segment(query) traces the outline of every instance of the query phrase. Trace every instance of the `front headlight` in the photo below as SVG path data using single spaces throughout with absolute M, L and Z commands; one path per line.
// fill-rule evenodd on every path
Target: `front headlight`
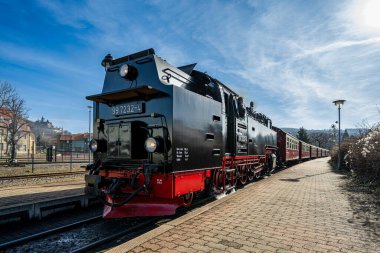
M 94 139 L 92 139 L 89 144 L 89 147 L 92 152 L 96 152 L 98 147 L 98 144 L 96 140 Z
M 138 74 L 138 70 L 134 66 L 126 64 L 124 64 L 119 67 L 119 74 L 121 77 L 131 81 L 133 81 L 137 78 Z
M 119 73 L 121 77 L 125 78 L 127 76 L 129 68 L 129 65 L 127 64 L 123 64 L 119 69 Z
M 158 144 L 155 138 L 151 137 L 147 138 L 144 145 L 146 150 L 151 153 L 155 151 L 157 148 Z
M 106 152 L 107 150 L 107 141 L 103 139 L 92 139 L 89 144 L 89 149 L 93 152 Z

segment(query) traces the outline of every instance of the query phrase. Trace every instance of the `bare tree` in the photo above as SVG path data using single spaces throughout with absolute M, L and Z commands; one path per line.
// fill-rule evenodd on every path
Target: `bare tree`
M 309 133 L 309 137 L 311 141 L 311 143 L 319 147 L 328 148 L 329 148 L 329 146 L 330 134 L 326 132 L 311 132 L 313 133 Z
M 3 83 L 0 88 L 5 87 L 4 95 L 3 99 L 5 101 L 1 110 L 3 125 L 6 130 L 7 135 L 6 138 L 10 151 L 11 164 L 15 159 L 19 140 L 27 134 L 28 127 L 27 123 L 28 111 L 25 105 L 25 101 L 17 94 L 15 90 L 11 85 L 7 83 Z M 2 95 L 0 92 L 0 97 Z
M 4 109 L 9 105 L 10 99 L 14 94 L 15 96 L 15 90 L 10 84 L 6 82 L 2 82 L 1 84 L 0 82 L 0 110 L 3 109 Z
M 0 152 L 4 153 L 2 152 L 4 151 L 3 146 L 3 140 L 7 141 L 7 137 L 8 131 L 6 131 L 7 127 L 7 123 L 5 117 L 4 119 L 5 113 L 9 105 L 10 99 L 15 93 L 15 89 L 7 82 L 1 82 L 0 85 L 0 124 L 1 144 L 0 142 L 1 148 Z M 8 145 L 5 145 L 6 149 L 5 148 L 5 153 L 9 152 L 8 151 Z M 5 134 L 4 136 L 2 135 Z M 2 153 L 1 156 L 3 155 Z
M 374 126 L 375 125 L 371 125 L 368 121 L 369 120 L 363 119 L 361 123 L 357 124 L 356 126 L 358 129 L 358 137 L 360 138 L 364 138 L 370 131 Z

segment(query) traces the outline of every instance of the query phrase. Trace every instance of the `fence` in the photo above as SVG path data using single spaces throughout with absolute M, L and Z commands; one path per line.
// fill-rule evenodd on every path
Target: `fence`
M 52 149 L 48 149 L 45 153 L 29 154 L 25 154 L 17 155 L 15 160 L 13 162 L 14 165 L 33 164 L 41 164 L 48 163 L 46 164 L 55 163 L 91 163 L 93 156 L 87 151 L 72 151 Z M 8 165 L 12 162 L 9 156 L 2 156 L 0 159 L 0 165 Z

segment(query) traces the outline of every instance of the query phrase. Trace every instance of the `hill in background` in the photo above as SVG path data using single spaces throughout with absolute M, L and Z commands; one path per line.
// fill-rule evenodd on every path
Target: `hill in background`
M 363 131 L 363 129 L 357 128 L 348 128 L 350 129 L 341 129 L 341 133 L 343 136 L 344 131 L 347 130 L 349 136 L 354 136 L 359 135 L 360 131 Z M 331 129 L 325 129 L 321 130 L 313 129 L 310 130 L 306 129 L 308 134 L 311 133 L 326 133 L 333 134 L 333 130 Z M 282 130 L 296 137 L 299 130 L 299 128 L 291 128 L 283 127 Z

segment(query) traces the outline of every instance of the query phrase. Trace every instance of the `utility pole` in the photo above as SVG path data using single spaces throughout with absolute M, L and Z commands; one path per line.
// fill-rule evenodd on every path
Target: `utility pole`
M 89 147 L 89 145 L 91 138 L 91 112 L 92 106 L 87 106 L 89 113 L 89 132 L 88 141 L 89 157 L 89 165 L 91 162 L 91 151 Z

